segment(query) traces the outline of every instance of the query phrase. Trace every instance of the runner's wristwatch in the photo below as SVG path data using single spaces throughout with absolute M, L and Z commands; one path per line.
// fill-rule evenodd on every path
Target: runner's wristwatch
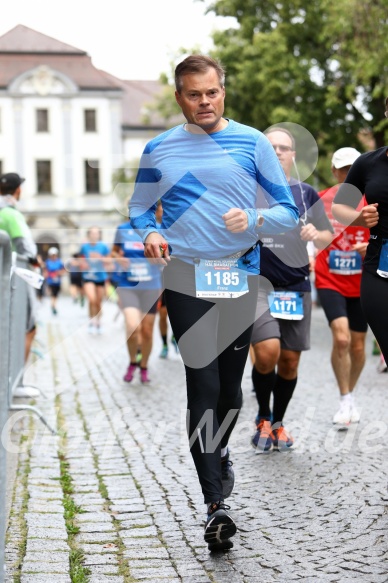
M 264 222 L 264 218 L 260 211 L 257 211 L 257 217 L 256 226 L 261 228 Z

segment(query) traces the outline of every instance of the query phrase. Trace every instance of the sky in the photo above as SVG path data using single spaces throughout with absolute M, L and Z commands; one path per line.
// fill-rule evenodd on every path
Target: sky
M 0 23 L 0 36 L 19 24 L 24 25 L 87 52 L 91 56 L 94 65 L 122 79 L 158 79 L 160 74 L 164 72 L 170 73 L 171 63 L 181 47 L 191 49 L 197 46 L 204 54 L 212 48 L 211 34 L 215 29 L 222 30 L 235 25 L 235 20 L 231 18 L 217 17 L 213 14 L 205 15 L 206 6 L 210 5 L 210 0 L 201 1 L 191 0 L 92 0 L 12 0 L 2 12 Z

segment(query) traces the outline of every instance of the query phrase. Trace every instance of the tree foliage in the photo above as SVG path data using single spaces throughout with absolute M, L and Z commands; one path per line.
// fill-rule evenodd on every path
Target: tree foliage
M 217 0 L 208 8 L 221 16 L 235 16 L 240 27 L 214 33 L 215 50 L 213 55 L 220 58 L 227 70 L 228 106 L 233 115 L 246 122 L 263 128 L 279 121 L 292 121 L 306 126 L 316 137 L 321 148 L 348 145 L 349 140 L 356 144 L 359 130 L 372 131 L 378 146 L 383 143 L 386 124 L 383 120 L 384 99 L 388 91 L 388 14 L 386 0 L 269 0 L 265 2 L 256 0 Z
M 387 0 L 265 0 L 198 0 L 218 16 L 233 17 L 237 20 L 237 27 L 215 32 L 213 36 L 214 48 L 211 55 L 221 60 L 226 69 L 226 115 L 241 122 L 263 130 L 276 123 L 293 122 L 305 127 L 315 137 L 319 150 L 319 161 L 316 175 L 322 186 L 331 181 L 330 162 L 331 153 L 340 147 L 351 146 L 363 151 L 388 144 L 388 121 L 384 117 L 384 104 L 388 91 L 388 19 Z M 154 106 L 169 123 L 178 110 L 173 95 L 172 76 L 170 71 L 164 78 L 167 90 Z M 196 47 L 191 50 L 181 49 L 180 58 L 201 50 Z
M 239 27 L 216 32 L 213 36 L 215 47 L 213 55 L 221 60 L 227 71 L 227 114 L 239 121 L 263 130 L 273 124 L 286 121 L 300 124 L 310 131 L 318 143 L 320 156 L 324 156 L 343 146 L 352 146 L 362 150 L 383 145 L 388 139 L 388 124 L 384 117 L 384 101 L 388 91 L 388 13 L 386 0 L 238 0 L 215 0 L 208 9 L 220 16 L 231 16 L 236 18 Z

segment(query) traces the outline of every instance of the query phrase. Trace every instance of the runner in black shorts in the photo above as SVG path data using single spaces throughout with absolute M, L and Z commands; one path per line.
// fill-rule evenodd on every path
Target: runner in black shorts
M 81 307 L 84 305 L 85 297 L 83 286 L 83 281 L 82 272 L 80 266 L 79 258 L 81 257 L 80 253 L 74 253 L 68 261 L 66 262 L 65 267 L 69 273 L 70 285 L 70 294 L 72 298 L 74 303 L 80 302 Z
M 90 321 L 89 324 L 89 333 L 95 335 L 101 333 L 101 326 L 102 304 L 105 293 L 105 286 L 107 278 L 107 274 L 105 268 L 106 262 L 106 258 L 109 254 L 109 249 L 107 245 L 101 241 L 101 230 L 97 227 L 92 227 L 87 231 L 88 242 L 83 244 L 80 250 L 81 257 L 84 258 L 86 266 L 83 272 L 83 282 L 85 294 L 88 300 Z
M 332 172 L 338 184 L 319 193 L 335 232 L 335 237 L 330 246 L 317 255 L 315 269 L 315 284 L 320 302 L 325 312 L 332 334 L 332 342 L 331 363 L 340 393 L 339 407 L 333 418 L 333 424 L 340 429 L 348 427 L 350 423 L 358 423 L 360 418 L 354 396 L 354 390 L 365 363 L 365 346 L 367 322 L 362 310 L 360 299 L 361 276 L 363 257 L 366 251 L 369 234 L 367 229 L 351 225 L 345 229 L 332 215 L 332 202 L 340 184 L 344 181 L 351 166 L 361 154 L 353 148 L 344 147 L 336 151 L 332 158 Z
M 59 259 L 57 247 L 51 247 L 48 251 L 48 257 L 45 263 L 44 273 L 47 286 L 50 292 L 50 299 L 52 312 L 55 316 L 57 313 L 57 301 L 61 288 L 61 278 L 65 271 L 63 262 Z

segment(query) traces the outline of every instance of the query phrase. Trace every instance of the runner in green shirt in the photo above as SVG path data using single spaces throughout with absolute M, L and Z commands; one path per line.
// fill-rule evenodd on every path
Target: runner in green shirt
M 7 173 L 0 176 L 0 230 L 7 232 L 11 240 L 11 246 L 14 251 L 30 260 L 36 260 L 37 252 L 37 248 L 25 218 L 21 212 L 17 209 L 18 202 L 21 194 L 21 185 L 25 179 L 21 177 L 16 173 Z M 33 290 L 28 284 L 27 289 L 27 315 L 25 345 L 25 362 L 27 361 L 30 351 L 32 342 L 36 333 L 36 320 L 34 307 L 36 298 Z M 13 396 L 18 397 L 37 397 L 41 393 L 35 388 L 24 386 L 19 386 L 14 391 Z

